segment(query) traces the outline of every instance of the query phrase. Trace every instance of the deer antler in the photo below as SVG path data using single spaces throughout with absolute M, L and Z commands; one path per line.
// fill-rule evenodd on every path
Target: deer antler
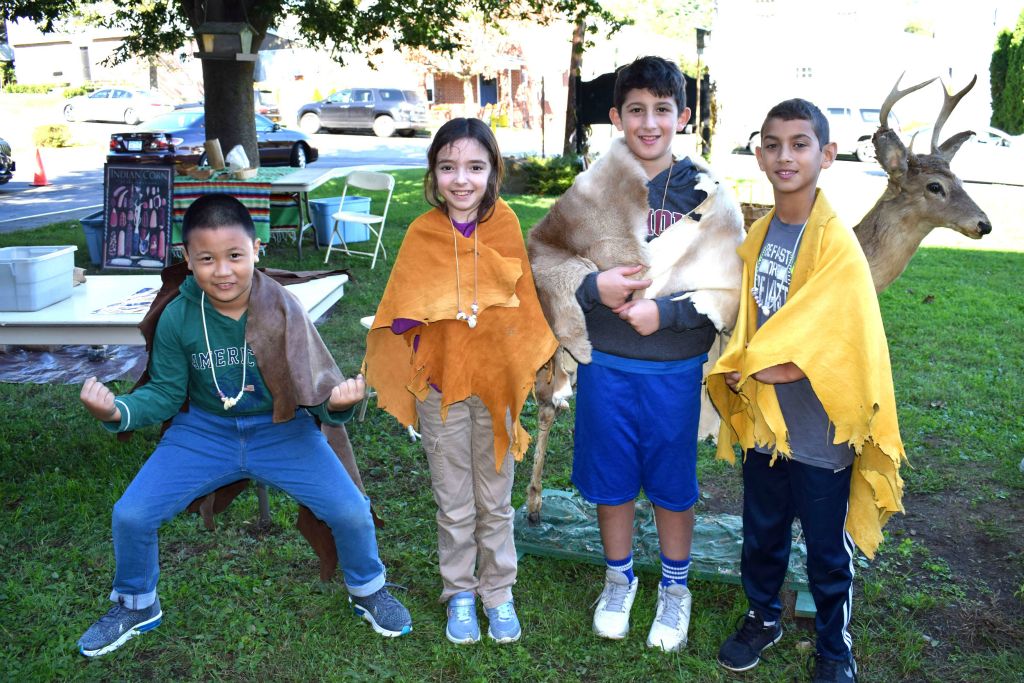
M 951 113 L 960 101 L 973 87 L 977 80 L 977 74 L 975 74 L 971 81 L 965 88 L 955 95 L 951 95 L 947 87 L 943 84 L 944 102 L 940 113 L 932 131 L 931 144 L 931 154 L 942 154 L 938 144 L 938 140 L 943 126 Z
M 880 111 L 879 120 L 880 128 L 888 129 L 888 119 L 891 109 L 895 103 L 905 96 L 933 82 L 936 78 L 930 79 L 901 91 L 899 89 L 899 84 L 906 72 L 903 72 L 898 79 L 892 90 L 883 103 Z

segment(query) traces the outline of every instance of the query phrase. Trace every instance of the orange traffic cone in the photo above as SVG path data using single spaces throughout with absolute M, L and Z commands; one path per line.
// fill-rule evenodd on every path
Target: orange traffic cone
M 48 183 L 42 162 L 40 149 L 37 147 L 36 162 L 36 168 L 31 186 L 46 186 Z

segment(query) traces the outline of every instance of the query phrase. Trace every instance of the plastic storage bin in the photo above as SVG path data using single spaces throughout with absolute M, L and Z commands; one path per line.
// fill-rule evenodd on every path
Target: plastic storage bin
M 310 199 L 311 218 L 316 230 L 317 242 L 321 245 L 327 245 L 332 237 L 333 220 L 332 216 L 341 206 L 341 197 Z M 342 222 L 339 227 L 344 240 L 349 243 L 366 241 L 370 239 L 370 230 L 364 223 Z M 351 195 L 345 197 L 344 210 L 357 213 L 370 213 L 370 197 Z M 340 240 L 335 236 L 333 245 L 340 245 Z
M 81 224 L 85 234 L 89 257 L 91 263 L 96 266 L 101 265 L 103 252 L 103 239 L 105 223 L 104 211 L 100 211 L 80 219 Z
M 0 311 L 34 311 L 71 297 L 73 282 L 74 256 L 77 246 L 61 246 L 9 247 L 0 248 Z

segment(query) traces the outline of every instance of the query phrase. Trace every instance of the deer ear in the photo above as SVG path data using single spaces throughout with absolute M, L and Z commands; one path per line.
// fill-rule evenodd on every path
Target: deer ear
M 963 131 L 950 137 L 935 150 L 935 153 L 942 157 L 948 163 L 950 162 L 963 143 L 976 134 L 972 131 Z
M 889 176 L 898 177 L 906 173 L 908 165 L 908 151 L 894 131 L 886 128 L 877 130 L 873 137 L 877 161 Z

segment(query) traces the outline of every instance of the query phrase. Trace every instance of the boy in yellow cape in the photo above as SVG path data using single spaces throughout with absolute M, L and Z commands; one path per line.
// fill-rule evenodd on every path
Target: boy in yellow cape
M 737 324 L 727 349 L 706 379 L 709 394 L 722 418 L 718 456 L 733 461 L 732 443 L 739 443 L 744 450 L 743 477 L 744 484 L 742 582 L 750 608 L 740 628 L 721 645 L 718 662 L 731 671 L 745 671 L 757 665 L 762 651 L 782 638 L 780 591 L 789 562 L 792 520 L 800 517 L 807 548 L 807 573 L 816 608 L 817 643 L 814 681 L 854 681 L 856 673 L 850 631 L 854 542 L 870 558 L 881 540 L 881 528 L 891 513 L 901 510 L 902 482 L 897 471 L 905 455 L 899 433 L 887 343 L 867 262 L 851 230 L 842 225 L 816 185 L 819 173 L 834 162 L 837 145 L 829 142 L 827 121 L 814 104 L 793 98 L 770 110 L 762 127 L 762 143 L 755 153 L 774 190 L 775 210 L 753 225 L 738 253 L 744 261 L 743 290 Z

